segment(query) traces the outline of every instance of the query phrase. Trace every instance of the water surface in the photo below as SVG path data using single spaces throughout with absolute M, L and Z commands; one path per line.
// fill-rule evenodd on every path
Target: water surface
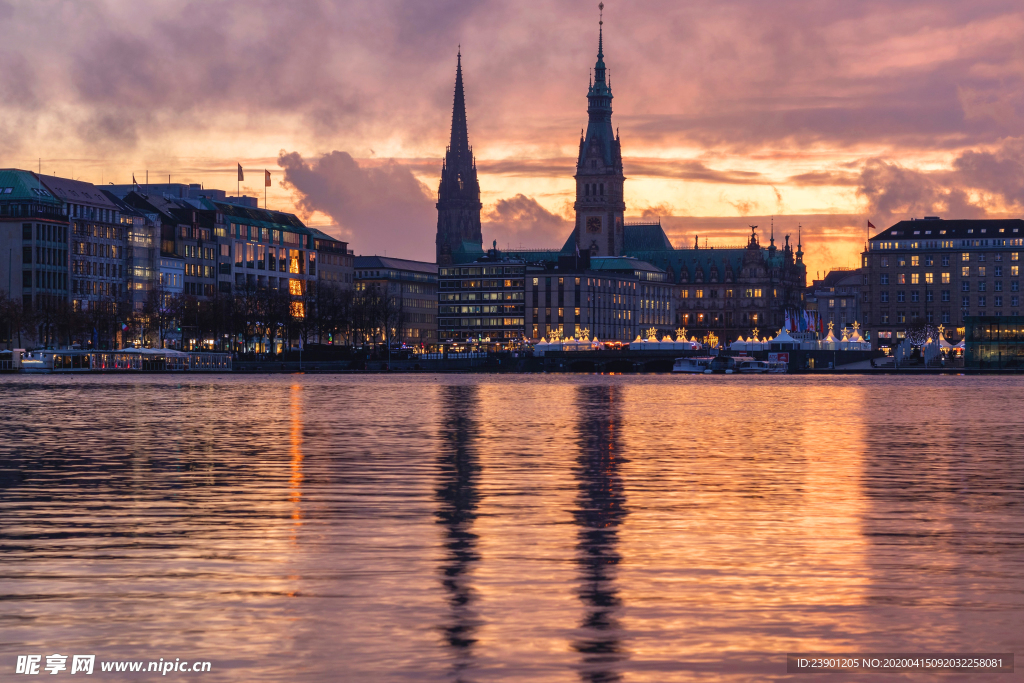
M 97 654 L 98 659 L 184 659 L 212 661 L 211 673 L 168 676 L 208 681 L 735 681 L 785 679 L 785 652 L 1024 652 L 1024 379 L 989 377 L 884 378 L 600 376 L 295 376 L 0 377 L 0 669 L 7 678 L 19 653 Z M 125 680 L 133 676 L 97 673 L 92 680 Z

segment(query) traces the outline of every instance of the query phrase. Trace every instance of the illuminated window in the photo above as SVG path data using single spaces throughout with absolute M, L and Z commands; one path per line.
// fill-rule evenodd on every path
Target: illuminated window
M 298 296 L 303 294 L 303 281 L 299 279 L 289 279 L 289 294 Z
M 1010 256 L 1010 260 L 1014 262 L 1018 261 L 1019 259 L 1019 252 L 1012 252 Z
M 969 262 L 970 260 L 970 254 L 966 252 L 962 253 L 961 258 L 962 262 Z
M 901 285 L 906 284 L 906 275 L 902 273 L 898 274 L 897 275 L 897 284 Z
M 1011 266 L 1010 269 L 1010 275 L 1016 278 L 1019 274 L 1019 266 Z
M 914 254 L 911 258 L 911 266 L 914 267 L 918 267 L 920 264 L 920 257 Z
M 695 297 L 698 298 L 703 298 L 704 296 L 704 290 L 702 289 L 696 289 L 695 292 Z
M 290 302 L 290 309 L 291 315 L 295 318 L 304 318 L 304 303 L 300 301 Z M 292 282 L 296 282 L 293 279 Z
M 685 298 L 684 299 L 689 297 L 689 290 L 687 289 L 682 289 L 680 294 L 681 298 Z
M 934 282 L 934 277 L 933 273 L 926 273 L 925 276 L 925 283 L 928 284 L 933 284 Z
M 986 275 L 986 267 L 982 266 L 978 266 L 978 276 L 981 277 L 985 277 Z
M 829 299 L 828 302 L 828 307 L 831 308 L 835 308 L 835 300 L 833 299 Z
M 943 272 L 941 275 L 941 280 L 942 284 L 949 284 L 951 275 L 949 272 Z
M 747 298 L 749 298 L 753 297 L 753 290 L 749 288 L 748 288 L 746 289 L 745 290 L 745 295 L 743 295 Z
M 728 288 L 725 292 L 725 297 L 728 298 L 733 298 L 734 294 L 734 290 Z
M 963 266 L 962 269 L 962 274 L 961 272 L 962 277 L 969 277 L 970 275 L 970 267 L 968 266 Z

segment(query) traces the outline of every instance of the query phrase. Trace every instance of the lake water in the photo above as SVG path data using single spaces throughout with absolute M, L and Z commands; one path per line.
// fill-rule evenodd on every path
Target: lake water
M 100 660 L 209 660 L 210 673 L 169 673 L 166 680 L 239 681 L 738 681 L 785 679 L 786 652 L 1024 652 L 1024 379 L 989 377 L 882 378 L 603 376 L 282 376 L 0 377 L 0 679 L 12 678 L 18 654 L 96 654 L 95 680 L 156 680 L 132 674 L 102 674 Z M 923 680 L 919 674 L 866 676 L 863 680 Z

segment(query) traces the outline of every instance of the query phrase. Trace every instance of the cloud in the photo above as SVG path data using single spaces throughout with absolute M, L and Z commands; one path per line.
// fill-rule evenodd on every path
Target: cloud
M 298 152 L 281 152 L 278 163 L 285 171 L 284 185 L 296 192 L 296 205 L 299 211 L 307 215 L 317 212 L 330 216 L 357 254 L 383 254 L 421 260 L 433 261 L 436 229 L 436 210 L 431 192 L 404 166 L 390 160 L 372 167 L 361 166 L 345 151 L 335 151 L 310 161 L 305 161 Z
M 980 218 L 986 215 L 985 208 L 972 202 L 966 190 L 947 174 L 926 172 L 903 167 L 896 163 L 878 159 L 870 159 L 864 166 L 861 172 L 857 194 L 867 201 L 866 215 L 873 220 L 877 219 L 885 223 L 916 216 L 933 215 L 961 218 Z
M 544 208 L 534 199 L 520 193 L 510 198 L 498 200 L 484 215 L 482 228 L 486 243 L 496 239 L 500 248 L 507 245 L 513 248 L 549 248 L 560 249 L 572 228 L 572 222 Z

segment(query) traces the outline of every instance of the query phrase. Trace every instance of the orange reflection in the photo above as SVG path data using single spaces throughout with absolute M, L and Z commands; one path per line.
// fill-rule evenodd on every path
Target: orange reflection
M 291 401 L 290 440 L 291 474 L 289 482 L 289 501 L 293 504 L 291 518 L 296 521 L 295 527 L 301 526 L 302 512 L 300 504 L 302 493 L 301 487 L 304 477 L 302 468 L 303 460 L 302 444 L 303 440 L 302 435 L 303 425 L 302 418 L 301 385 L 291 385 Z

